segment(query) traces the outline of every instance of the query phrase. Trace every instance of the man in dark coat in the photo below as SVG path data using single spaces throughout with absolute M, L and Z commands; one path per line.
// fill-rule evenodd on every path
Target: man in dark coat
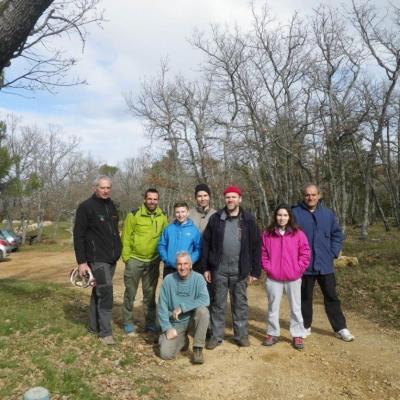
M 336 282 L 334 270 L 334 258 L 338 257 L 342 246 L 343 238 L 342 231 L 332 210 L 322 205 L 320 201 L 320 192 L 318 188 L 315 184 L 309 184 L 304 187 L 303 194 L 303 201 L 293 208 L 293 212 L 296 222 L 306 234 L 312 251 L 310 264 L 303 276 L 302 281 L 302 311 L 304 322 L 304 326 L 307 332 L 307 336 L 311 334 L 311 329 L 313 310 L 313 293 L 315 282 L 319 283 L 324 299 L 325 310 L 331 325 L 337 337 L 345 341 L 351 341 L 355 338 L 347 328 L 346 320 L 341 308 L 341 304 L 336 291 Z
M 225 315 L 228 291 L 230 296 L 234 335 L 234 339 L 239 346 L 246 347 L 250 345 L 248 334 L 248 317 L 247 284 L 257 280 L 261 274 L 260 233 L 256 223 L 255 217 L 240 207 L 242 198 L 240 189 L 235 186 L 231 186 L 224 190 L 225 202 L 225 207 L 212 215 L 203 234 L 203 245 L 201 263 L 206 281 L 212 285 L 211 315 L 211 327 L 212 335 L 205 347 L 210 350 L 222 343 L 224 337 Z
M 115 270 L 117 261 L 121 254 L 121 242 L 118 229 L 118 216 L 116 208 L 110 197 L 112 185 L 111 179 L 106 176 L 99 176 L 95 182 L 94 194 L 79 205 L 76 213 L 74 231 L 74 247 L 80 275 L 84 275 L 91 269 L 96 283 L 91 296 L 89 312 L 89 332 L 98 335 L 103 343 L 107 345 L 115 344 L 111 326 L 113 299 L 113 289 L 112 280 Z

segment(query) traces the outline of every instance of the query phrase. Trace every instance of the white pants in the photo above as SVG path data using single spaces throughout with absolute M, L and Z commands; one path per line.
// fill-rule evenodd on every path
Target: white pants
M 267 334 L 273 336 L 280 336 L 279 312 L 281 299 L 284 291 L 286 292 L 290 308 L 290 333 L 292 337 L 302 337 L 305 335 L 305 331 L 301 309 L 301 278 L 295 281 L 278 281 L 268 278 L 266 282 L 266 286 L 268 301 L 267 330 Z

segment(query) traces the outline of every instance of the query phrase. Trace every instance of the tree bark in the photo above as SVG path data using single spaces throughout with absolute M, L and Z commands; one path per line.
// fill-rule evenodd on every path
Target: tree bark
M 4 0 L 0 2 L 0 73 L 8 66 L 11 59 L 30 34 L 39 18 L 44 12 L 55 0 Z

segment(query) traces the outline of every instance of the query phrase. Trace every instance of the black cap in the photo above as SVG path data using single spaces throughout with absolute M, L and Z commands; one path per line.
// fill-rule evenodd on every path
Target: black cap
M 198 184 L 195 188 L 195 198 L 199 191 L 203 191 L 207 192 L 209 196 L 211 196 L 211 192 L 209 186 L 207 184 L 201 183 L 203 184 Z

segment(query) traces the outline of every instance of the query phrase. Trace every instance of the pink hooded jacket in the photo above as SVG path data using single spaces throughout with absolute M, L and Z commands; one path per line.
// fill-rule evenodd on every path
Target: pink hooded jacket
M 299 229 L 295 231 L 288 229 L 282 236 L 277 227 L 273 233 L 265 232 L 262 235 L 262 266 L 268 277 L 275 280 L 282 281 L 293 281 L 299 279 L 307 268 L 310 261 L 310 249 L 307 238 L 303 231 Z

